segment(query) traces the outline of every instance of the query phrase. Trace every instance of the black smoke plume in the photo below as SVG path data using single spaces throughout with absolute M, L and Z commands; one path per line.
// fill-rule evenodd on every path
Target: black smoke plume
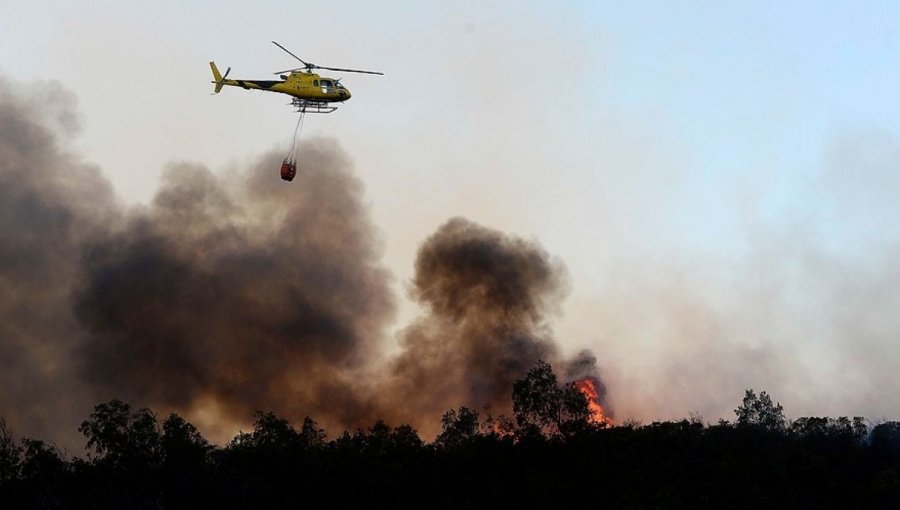
M 493 413 L 509 413 L 512 384 L 543 358 L 560 368 L 564 365 L 548 324 L 548 315 L 555 311 L 567 288 L 566 273 L 562 264 L 554 260 L 536 243 L 505 235 L 457 217 L 446 223 L 420 247 L 411 294 L 429 313 L 404 330 L 401 336 L 403 351 L 391 364 L 392 385 L 385 395 L 394 401 L 402 403 L 400 420 L 411 421 L 417 416 L 439 416 L 442 411 L 454 406 L 490 406 Z M 578 359 L 578 376 L 597 375 L 594 357 L 583 353 Z
M 320 140 L 303 144 L 297 179 L 290 185 L 277 178 L 278 156 L 269 153 L 241 170 L 219 175 L 198 164 L 170 164 L 151 204 L 127 207 L 117 204 L 110 183 L 94 168 L 63 149 L 74 127 L 69 97 L 51 85 L 30 89 L 50 91 L 40 96 L 18 94 L 16 87 L 0 81 L 0 414 L 19 432 L 76 445 L 82 441 L 59 433 L 74 430 L 95 403 L 116 398 L 163 412 L 180 412 L 217 439 L 228 438 L 258 410 L 270 410 L 295 421 L 311 415 L 332 431 L 369 425 L 377 418 L 409 423 L 426 433 L 434 432 L 442 412 L 459 405 L 508 409 L 512 384 L 540 359 L 556 362 L 561 358 L 546 321 L 567 288 L 564 268 L 535 243 L 514 238 L 461 219 L 450 220 L 421 245 L 410 293 L 429 313 L 403 330 L 400 354 L 386 362 L 382 345 L 396 310 L 390 276 L 380 261 L 380 239 L 364 205 L 362 184 L 353 174 L 348 157 L 332 142 Z
M 117 214 L 110 185 L 95 168 L 80 161 L 61 147 L 67 136 L 78 129 L 70 109 L 72 98 L 54 84 L 35 85 L 28 96 L 0 77 L 0 412 L 14 429 L 36 436 L 55 436 L 58 431 L 73 427 L 75 416 L 82 415 L 88 402 L 77 379 L 72 361 L 74 350 L 85 338 L 70 310 L 70 293 L 80 272 L 79 261 L 83 240 L 104 229 L 108 216 Z
M 389 275 L 380 265 L 377 239 L 361 200 L 362 186 L 350 172 L 346 157 L 331 143 L 306 144 L 297 182 L 288 186 L 270 172 L 279 165 L 275 156 L 264 157 L 247 174 L 218 177 L 199 165 L 177 165 L 169 168 L 151 206 L 129 212 L 122 226 L 85 247 L 83 281 L 75 295 L 75 310 L 92 338 L 80 351 L 84 378 L 100 393 L 114 388 L 119 397 L 184 409 L 213 407 L 227 417 L 249 416 L 255 409 L 270 409 L 290 417 L 312 415 L 332 425 L 353 423 L 367 405 L 357 385 L 393 312 L 393 298 L 389 291 Z

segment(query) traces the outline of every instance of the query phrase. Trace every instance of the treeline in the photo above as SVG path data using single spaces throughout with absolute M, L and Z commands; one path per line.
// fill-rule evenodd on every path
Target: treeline
M 871 427 L 861 418 L 803 418 L 786 422 L 782 407 L 765 394 L 747 391 L 733 421 L 707 425 L 698 417 L 675 422 L 611 426 L 593 421 L 584 396 L 571 384 L 559 385 L 550 365 L 541 362 L 513 387 L 513 417 L 504 417 L 463 407 L 444 413 L 441 434 L 429 445 L 408 425 L 391 426 L 383 422 L 330 439 L 311 417 L 296 426 L 269 412 L 256 413 L 252 432 L 241 433 L 221 448 L 206 441 L 194 426 L 174 414 L 161 421 L 150 409 L 133 409 L 121 400 L 99 404 L 78 429 L 86 437 L 87 456 L 68 458 L 55 446 L 36 439 L 15 439 L 7 426 L 0 420 L 0 508 L 345 508 L 555 508 L 588 505 L 599 508 L 667 508 L 688 506 L 726 508 L 900 508 L 900 422 L 887 422 Z

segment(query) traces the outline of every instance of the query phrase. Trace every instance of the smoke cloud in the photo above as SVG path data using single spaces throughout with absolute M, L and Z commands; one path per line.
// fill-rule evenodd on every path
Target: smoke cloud
M 77 124 L 71 111 L 72 99 L 55 84 L 34 85 L 28 96 L 0 77 L 0 411 L 13 428 L 33 436 L 56 436 L 58 425 L 72 426 L 76 416 L 84 413 L 85 397 L 79 385 L 73 385 L 75 367 L 71 362 L 75 347 L 85 339 L 69 306 L 70 293 L 79 273 L 80 248 L 84 240 L 103 230 L 109 215 L 117 212 L 111 187 L 96 168 L 81 162 L 61 147 L 67 136 L 77 130 Z
M 85 247 L 84 279 L 74 296 L 76 313 L 92 339 L 79 352 L 86 380 L 101 393 L 178 409 L 215 406 L 224 417 L 246 417 L 256 409 L 271 409 L 290 417 L 308 414 L 334 425 L 354 419 L 366 404 L 357 398 L 356 374 L 364 370 L 394 312 L 388 272 L 380 266 L 377 238 L 361 201 L 362 185 L 351 175 L 346 157 L 332 143 L 320 142 L 305 147 L 296 186 L 285 185 L 270 171 L 281 163 L 272 155 L 262 158 L 246 172 L 220 178 L 201 166 L 185 164 L 170 166 L 151 206 L 130 211 L 120 227 Z
M 552 361 L 558 359 L 558 350 L 546 322 L 546 313 L 556 308 L 567 286 L 564 268 L 535 243 L 513 238 L 480 226 L 461 218 L 455 218 L 446 223 L 421 245 L 416 262 L 416 271 L 409 294 L 429 312 L 401 333 L 402 354 L 391 362 L 392 383 L 384 395 L 404 402 L 399 419 L 408 421 L 419 415 L 438 416 L 450 406 L 473 405 L 508 411 L 512 384 L 540 359 Z
M 180 412 L 217 440 L 227 439 L 258 410 L 270 410 L 295 421 L 311 415 L 332 431 L 369 425 L 377 418 L 413 424 L 426 434 L 435 432 L 442 412 L 459 405 L 508 409 L 512 384 L 540 359 L 556 362 L 561 356 L 547 324 L 567 289 L 565 269 L 536 243 L 511 237 L 456 217 L 421 244 L 410 294 L 428 313 L 400 333 L 401 352 L 391 360 L 385 357 L 386 330 L 396 315 L 391 276 L 381 263 L 380 239 L 363 202 L 363 185 L 353 174 L 348 157 L 332 142 L 320 140 L 304 144 L 296 181 L 289 185 L 276 178 L 280 159 L 270 153 L 241 169 L 218 175 L 198 163 L 170 164 L 152 203 L 126 208 L 117 204 L 110 185 L 98 171 L 58 147 L 72 129 L 72 105 L 62 102 L 42 116 L 36 103 L 15 94 L 10 84 L 0 84 L 0 236 L 0 317 L 1 413 L 17 430 L 74 445 L 82 443 L 72 432 L 95 403 L 116 398 L 163 413 Z

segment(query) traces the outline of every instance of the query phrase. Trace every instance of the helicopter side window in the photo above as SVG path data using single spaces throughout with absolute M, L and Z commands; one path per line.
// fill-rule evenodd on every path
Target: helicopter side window
M 319 80 L 314 80 L 313 84 L 315 88 L 320 86 Z
M 329 80 L 322 80 L 322 86 L 327 88 L 333 86 L 333 83 Z

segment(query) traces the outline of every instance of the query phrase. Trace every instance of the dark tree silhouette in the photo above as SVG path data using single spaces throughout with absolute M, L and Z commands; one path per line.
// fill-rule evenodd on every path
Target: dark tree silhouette
M 480 426 L 478 411 L 473 410 L 463 406 L 456 410 L 447 411 L 442 417 L 442 430 L 435 440 L 435 445 L 440 448 L 458 448 L 470 441 L 478 435 Z
M 324 429 L 320 428 L 316 422 L 311 417 L 305 417 L 299 432 L 299 440 L 302 447 L 307 450 L 323 448 L 326 444 L 327 439 L 327 435 Z
M 554 437 L 568 437 L 579 431 L 588 428 L 590 413 L 587 398 L 571 383 L 562 386 L 558 384 L 557 377 L 550 364 L 540 360 L 527 374 L 524 379 L 515 381 L 513 389 L 513 412 L 522 436 L 547 435 Z
M 34 480 L 48 480 L 57 478 L 63 475 L 68 469 L 63 453 L 54 445 L 40 440 L 25 438 L 23 441 L 23 448 L 24 452 L 21 466 L 23 478 Z
M 204 501 L 206 493 L 209 489 L 209 480 L 211 476 L 211 454 L 216 448 L 206 440 L 194 426 L 176 414 L 171 414 L 162 425 L 161 449 L 162 459 L 162 481 L 163 489 L 162 508 L 199 508 L 207 505 L 209 501 Z
M 26 438 L 17 445 L 9 428 L 0 421 L 0 447 L 6 467 L 0 482 L 0 508 L 136 508 L 140 509 L 349 507 L 356 508 L 507 508 L 607 506 L 613 508 L 676 508 L 692 506 L 707 508 L 899 508 L 900 494 L 900 423 L 880 423 L 869 433 L 863 418 L 801 417 L 785 426 L 783 410 L 764 393 L 748 392 L 737 410 L 738 424 L 705 425 L 697 415 L 685 420 L 606 427 L 588 426 L 585 400 L 569 385 L 560 385 L 548 364 L 541 362 L 516 383 L 514 398 L 515 424 L 486 417 L 466 406 L 446 412 L 442 419 L 442 430 L 432 445 L 426 445 L 410 425 L 392 426 L 382 421 L 331 440 L 312 418 L 305 418 L 298 427 L 272 413 L 256 412 L 252 432 L 241 432 L 223 448 L 211 445 L 194 426 L 173 413 L 160 426 L 152 411 L 113 401 L 98 405 L 80 428 L 88 440 L 89 460 L 69 459 L 52 444 Z
M 38 508 L 59 508 L 64 497 L 66 478 L 72 473 L 63 453 L 55 445 L 39 440 L 24 438 L 23 442 L 23 454 L 21 470 L 25 491 L 30 492 L 33 505 Z
M 390 440 L 390 446 L 392 451 L 402 455 L 409 455 L 423 449 L 424 443 L 414 428 L 409 425 L 401 425 L 394 428 L 391 433 Z
M 214 448 L 200 433 L 195 427 L 176 414 L 171 414 L 162 425 L 161 448 L 164 461 L 167 465 L 193 465 L 204 464 Z
M 783 408 L 779 402 L 774 404 L 767 393 L 763 391 L 757 396 L 752 389 L 747 389 L 742 404 L 734 410 L 737 417 L 737 424 L 758 426 L 769 430 L 780 431 L 785 430 L 785 420 L 783 412 Z
M 836 419 L 825 417 L 803 417 L 792 421 L 787 430 L 793 434 L 806 438 L 842 438 L 854 441 L 861 441 L 869 431 L 863 417 L 854 417 L 852 421 L 847 417 L 840 417 Z
M 255 412 L 254 431 L 251 433 L 241 433 L 232 441 L 231 446 L 264 450 L 281 451 L 288 451 L 298 449 L 300 445 L 299 435 L 286 419 L 281 418 L 270 412 Z
M 94 461 L 108 464 L 121 468 L 145 468 L 158 465 L 161 460 L 161 437 L 159 424 L 153 412 L 148 409 L 141 409 L 132 414 L 130 405 L 118 400 L 113 400 L 106 403 L 97 405 L 87 421 L 82 422 L 78 430 L 88 439 L 87 448 L 94 451 L 92 457 Z
M 14 480 L 19 479 L 20 461 L 23 449 L 16 444 L 12 430 L 3 418 L 0 418 L 0 484 Z
M 900 463 L 900 422 L 894 421 L 889 421 L 875 426 L 872 431 L 870 441 L 872 450 L 875 457 L 886 464 L 895 464 Z
M 95 406 L 93 413 L 77 429 L 86 437 L 90 464 L 94 469 L 83 468 L 97 478 L 91 498 L 105 507 L 132 508 L 163 505 L 161 473 L 163 458 L 160 426 L 155 414 L 151 410 L 144 408 L 133 412 L 130 405 L 119 400 L 113 400 Z

